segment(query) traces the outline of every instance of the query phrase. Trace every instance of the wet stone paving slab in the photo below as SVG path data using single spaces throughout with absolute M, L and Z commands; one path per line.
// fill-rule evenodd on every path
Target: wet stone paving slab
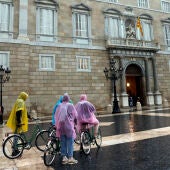
M 12 160 L 5 158 L 2 151 L 2 146 L 0 149 L 0 170 L 25 170 L 30 169 L 32 170 L 37 169 L 46 170 L 44 169 L 67 170 L 170 170 L 170 147 L 169 143 L 170 139 L 170 109 L 166 107 L 166 109 L 148 110 L 137 112 L 129 112 L 117 114 L 103 115 L 98 116 L 102 132 L 103 140 L 102 146 L 99 150 L 94 146 L 92 147 L 90 155 L 86 156 L 81 152 L 79 151 L 79 147 L 76 143 L 75 146 L 74 157 L 78 160 L 78 164 L 74 165 L 62 165 L 60 156 L 57 156 L 53 163 L 51 167 L 46 167 L 43 162 L 43 153 L 37 150 L 36 147 L 33 147 L 29 150 L 24 150 L 22 157 L 18 159 Z M 0 140 L 2 141 L 5 134 L 9 129 L 5 127 L 0 128 Z M 42 121 L 44 128 L 47 128 L 49 124 L 50 120 L 43 122 Z

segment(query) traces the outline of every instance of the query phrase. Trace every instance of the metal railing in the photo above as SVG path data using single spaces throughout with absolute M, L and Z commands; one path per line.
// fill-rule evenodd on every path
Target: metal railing
M 120 47 L 133 48 L 147 49 L 151 49 L 158 50 L 160 49 L 160 47 L 159 43 L 157 43 L 153 41 L 147 41 L 132 39 L 120 39 L 110 38 L 106 40 L 106 46 L 109 47 L 113 47 L 111 46 L 117 47 L 115 46 L 122 48 Z

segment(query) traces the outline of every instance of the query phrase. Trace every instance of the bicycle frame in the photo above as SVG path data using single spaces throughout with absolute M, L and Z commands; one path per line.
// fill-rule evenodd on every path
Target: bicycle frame
M 44 155 L 43 160 L 44 158 L 44 163 L 46 166 L 50 166 L 53 162 L 56 156 L 56 155 L 60 153 L 60 142 L 58 138 L 54 135 L 52 133 L 54 132 L 51 132 L 49 140 L 46 146 L 46 150 L 44 151 Z
M 35 138 L 35 145 L 40 151 L 44 151 L 45 150 L 45 146 L 48 139 L 49 132 L 46 130 L 42 130 L 42 126 L 37 123 L 37 119 L 36 122 L 33 126 L 32 130 L 30 131 L 28 131 L 28 133 L 31 132 L 29 138 L 25 132 L 22 132 L 22 123 L 21 126 L 17 126 L 16 131 L 10 135 L 8 133 L 6 137 L 6 138 L 3 142 L 2 146 L 3 148 L 3 152 L 6 157 L 10 159 L 14 159 L 17 158 L 22 155 L 24 149 L 25 149 L 29 150 L 32 146 L 32 143 Z
M 41 126 L 37 125 L 39 124 L 35 124 L 32 132 L 30 137 L 28 139 L 28 136 L 24 133 L 19 134 L 23 137 L 23 138 L 27 145 L 28 144 L 32 144 L 33 141 L 36 137 L 37 133 L 41 131 L 43 129 L 39 127 Z
M 24 139 L 24 144 L 27 145 L 25 144 L 30 144 L 31 145 L 33 141 L 36 137 L 37 133 L 41 131 L 42 129 L 40 125 L 38 123 L 36 118 L 35 123 L 33 126 L 34 126 L 30 137 L 28 139 L 28 136 L 24 133 L 22 132 L 18 134 Z M 17 130 L 16 131 L 17 133 Z
M 81 137 L 80 150 L 82 150 L 87 156 L 90 152 L 91 148 L 91 144 L 93 144 L 94 145 L 95 143 L 98 148 L 101 146 L 102 139 L 101 138 L 101 131 L 99 127 L 98 132 L 98 134 L 96 138 L 94 135 L 94 129 L 92 126 L 90 129 L 86 123 L 84 127 L 83 128 L 82 130 L 81 128 Z
M 90 137 L 90 141 L 92 142 L 95 137 L 94 136 L 94 127 L 93 126 L 89 128 L 88 125 L 88 124 L 84 126 L 82 130 L 81 128 L 81 134 L 83 132 L 87 132 L 88 133 Z

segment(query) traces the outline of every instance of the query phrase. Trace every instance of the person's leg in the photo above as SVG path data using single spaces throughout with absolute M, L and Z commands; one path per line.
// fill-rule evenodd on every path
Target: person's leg
M 61 156 L 63 157 L 62 160 L 62 164 L 64 164 L 68 163 L 67 152 L 67 140 L 65 135 L 62 135 L 61 138 L 60 142 L 61 146 Z
M 67 152 L 68 156 L 67 154 L 68 158 L 73 157 L 73 150 L 74 144 L 74 140 L 71 136 L 70 138 L 67 138 L 67 142 L 68 154 Z
M 99 124 L 100 123 L 94 125 L 94 137 L 97 137 L 99 125 Z
M 74 140 L 71 136 L 71 138 L 67 138 L 67 142 L 68 154 L 68 159 L 69 157 L 68 162 L 70 164 L 75 164 L 79 162 L 73 158 L 73 154 L 74 144 Z

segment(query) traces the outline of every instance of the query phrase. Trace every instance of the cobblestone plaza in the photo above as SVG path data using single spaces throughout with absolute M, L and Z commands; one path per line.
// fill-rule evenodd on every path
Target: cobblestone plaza
M 61 165 L 61 159 L 58 155 L 52 166 L 46 167 L 43 162 L 43 153 L 37 150 L 38 149 L 34 146 L 29 150 L 24 150 L 22 157 L 17 159 L 11 160 L 4 157 L 1 146 L 0 151 L 0 170 L 26 170 L 31 168 L 33 170 L 39 169 L 46 170 L 58 169 L 63 170 L 67 169 L 70 170 L 74 169 L 77 170 L 87 169 L 92 170 L 104 170 L 108 169 L 117 170 L 170 170 L 170 156 L 169 158 L 170 150 L 169 144 L 170 126 L 170 108 L 158 108 L 156 109 L 152 109 L 134 112 L 126 112 L 118 114 L 108 114 L 96 116 L 99 120 L 103 138 L 102 146 L 98 151 L 95 145 L 92 147 L 90 155 L 86 156 L 79 151 L 79 147 L 76 143 L 74 146 L 75 151 L 73 156 L 80 162 L 75 165 Z M 40 117 L 42 123 L 44 128 L 48 126 L 50 121 L 51 121 L 51 117 Z M 2 128 L 0 128 L 0 142 L 4 137 L 6 132 L 9 132 L 9 129 L 5 126 Z M 31 122 L 29 125 L 29 130 L 31 130 Z

